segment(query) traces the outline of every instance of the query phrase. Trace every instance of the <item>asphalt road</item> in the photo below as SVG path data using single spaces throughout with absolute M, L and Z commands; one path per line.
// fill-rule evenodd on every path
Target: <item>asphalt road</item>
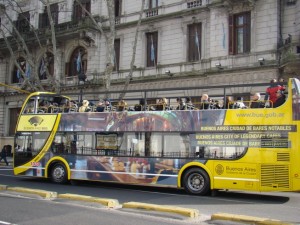
M 209 216 L 215 213 L 227 213 L 274 219 L 282 221 L 292 222 L 295 224 L 300 224 L 300 193 L 283 192 L 273 193 L 256 193 L 232 191 L 220 191 L 217 196 L 213 197 L 209 196 L 192 196 L 187 194 L 181 190 L 149 187 L 131 186 L 119 184 L 115 184 L 88 182 L 78 182 L 74 185 L 60 185 L 54 184 L 47 180 L 12 176 L 12 169 L 8 167 L 0 167 L 0 184 L 9 186 L 22 187 L 47 190 L 48 191 L 54 191 L 60 194 L 67 193 L 87 195 L 96 197 L 117 199 L 121 203 L 134 201 L 162 205 L 169 205 L 189 208 L 198 209 L 201 215 L 205 216 Z

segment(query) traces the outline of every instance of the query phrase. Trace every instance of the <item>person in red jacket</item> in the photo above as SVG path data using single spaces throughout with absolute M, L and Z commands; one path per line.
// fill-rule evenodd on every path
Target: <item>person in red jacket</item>
M 270 107 L 273 107 L 273 104 L 276 102 L 277 98 L 277 94 L 276 94 L 278 90 L 280 91 L 284 91 L 285 87 L 278 84 L 276 79 L 272 79 L 270 82 L 270 88 L 269 86 L 266 90 L 265 101 L 269 100 L 270 102 Z

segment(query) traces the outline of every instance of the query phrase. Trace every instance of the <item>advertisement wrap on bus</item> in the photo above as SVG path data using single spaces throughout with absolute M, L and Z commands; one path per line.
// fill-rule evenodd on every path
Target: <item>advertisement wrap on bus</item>
M 65 97 L 53 94 L 39 93 L 32 94 L 24 103 L 16 130 L 16 145 L 23 145 L 23 150 L 15 153 L 14 171 L 16 175 L 35 176 L 49 178 L 58 183 L 63 183 L 69 180 L 88 180 L 125 183 L 130 184 L 164 186 L 182 188 L 192 194 L 207 194 L 210 190 L 227 189 L 233 189 L 259 191 L 300 191 L 300 185 L 299 150 L 300 90 L 299 79 L 290 79 L 287 89 L 287 98 L 285 103 L 277 108 L 241 109 L 185 110 L 143 111 L 122 111 L 96 112 L 92 111 L 87 113 L 58 111 L 57 113 L 38 113 L 38 103 L 43 97 L 51 100 L 51 94 L 57 102 L 69 100 Z M 26 112 L 28 102 L 34 102 L 35 113 Z

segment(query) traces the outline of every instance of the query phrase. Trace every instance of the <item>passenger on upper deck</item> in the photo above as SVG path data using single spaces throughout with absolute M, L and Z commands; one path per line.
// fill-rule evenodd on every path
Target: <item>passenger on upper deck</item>
M 285 87 L 278 84 L 276 79 L 272 79 L 270 82 L 270 88 L 269 86 L 266 90 L 265 101 L 269 100 L 271 102 L 270 107 L 273 107 L 273 105 L 276 101 L 277 100 L 277 96 L 276 92 L 279 90 L 284 90 L 285 88 Z
M 232 96 L 226 96 L 223 106 L 224 109 L 232 109 L 233 107 L 233 103 Z
M 100 99 L 96 108 L 96 112 L 104 112 L 105 108 L 105 104 L 103 100 L 104 99 Z
M 145 101 L 143 98 L 139 100 L 139 104 L 136 104 L 134 107 L 134 111 L 144 111 L 145 109 Z
M 283 91 L 281 90 L 279 90 L 276 92 L 277 98 L 274 104 L 273 105 L 274 108 L 281 106 L 286 101 L 286 97 Z
M 242 108 L 247 108 L 243 101 L 243 98 L 239 96 L 238 95 L 237 100 L 233 105 L 234 110 L 235 109 Z
M 111 100 L 107 98 L 106 100 L 105 98 L 105 106 L 107 111 L 111 111 L 112 109 Z
M 209 98 L 208 94 L 202 94 L 201 101 L 200 109 L 210 109 L 210 105 Z
M 264 108 L 265 106 L 264 102 L 260 101 L 260 97 L 261 97 L 260 93 L 255 93 L 252 97 L 251 96 L 252 100 L 250 103 L 250 108 Z
M 193 103 L 192 102 L 191 98 L 190 97 L 186 97 L 186 106 L 187 110 L 191 110 L 195 109 L 195 107 Z
M 87 100 L 83 100 L 82 105 L 79 109 L 79 112 L 90 112 L 91 110 L 89 106 L 89 101 Z
M 178 97 L 176 100 L 178 105 L 176 108 L 176 110 L 185 110 L 186 108 L 186 104 L 183 98 Z
M 117 111 L 123 111 L 127 110 L 127 102 L 124 100 L 120 100 L 117 106 Z
M 156 108 L 157 111 L 162 111 L 167 109 L 167 107 L 168 103 L 166 98 L 160 98 L 157 103 Z

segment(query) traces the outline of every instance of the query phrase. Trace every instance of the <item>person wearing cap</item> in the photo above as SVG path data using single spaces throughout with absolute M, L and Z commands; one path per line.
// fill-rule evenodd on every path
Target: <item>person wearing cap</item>
M 286 101 L 286 97 L 283 91 L 282 90 L 278 90 L 276 93 L 276 96 L 277 98 L 274 104 L 273 105 L 274 108 L 281 106 Z
M 89 102 L 88 100 L 83 100 L 82 105 L 79 109 L 79 112 L 89 112 L 90 111 Z

